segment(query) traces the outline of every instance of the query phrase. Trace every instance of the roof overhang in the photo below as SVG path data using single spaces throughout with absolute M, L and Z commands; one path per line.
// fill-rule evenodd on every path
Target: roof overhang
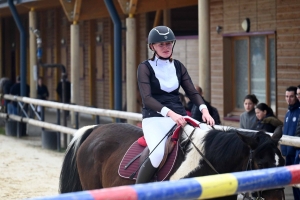
M 60 7 L 61 5 L 59 1 L 60 0 L 19 0 L 15 0 L 14 2 L 17 10 L 19 14 L 24 14 L 28 13 L 31 9 L 39 10 L 42 10 L 50 8 Z M 0 17 L 12 16 L 8 3 L 1 3 L 0 1 Z

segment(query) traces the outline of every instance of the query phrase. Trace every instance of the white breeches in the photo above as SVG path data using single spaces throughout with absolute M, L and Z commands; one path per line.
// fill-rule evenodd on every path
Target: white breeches
M 157 168 L 161 162 L 162 161 L 165 149 L 165 145 L 167 138 L 168 137 L 164 137 L 172 127 L 176 124 L 170 117 L 149 117 L 151 118 L 146 118 L 142 120 L 142 127 L 145 139 L 149 148 L 151 154 L 150 156 L 150 160 L 153 166 Z M 165 138 L 163 140 L 159 145 L 159 143 L 162 139 L 163 138 Z M 154 147 L 156 149 L 153 151 Z

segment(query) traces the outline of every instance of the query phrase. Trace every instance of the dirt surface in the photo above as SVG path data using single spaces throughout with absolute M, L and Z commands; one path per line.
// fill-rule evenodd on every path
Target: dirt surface
M 44 196 L 54 195 L 58 194 L 59 175 L 64 153 L 55 152 L 50 150 L 42 149 L 41 145 L 41 141 L 39 137 L 24 137 L 20 139 L 3 135 L 0 135 L 0 199 L 23 199 Z

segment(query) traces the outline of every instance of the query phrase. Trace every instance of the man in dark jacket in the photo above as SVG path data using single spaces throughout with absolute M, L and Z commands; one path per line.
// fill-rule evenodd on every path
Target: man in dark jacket
M 71 85 L 70 80 L 69 82 L 66 78 L 65 86 L 66 86 L 65 88 L 66 92 L 65 90 L 66 98 L 66 102 L 63 102 L 63 97 L 62 84 L 62 80 L 59 82 L 57 86 L 56 91 L 59 96 L 61 102 L 66 103 L 70 103 L 71 97 Z
M 10 90 L 13 84 L 13 82 L 8 78 L 5 80 L 4 80 L 2 88 L 3 95 L 8 94 L 10 94 Z M 4 102 L 5 111 L 7 114 L 8 110 L 8 105 L 10 102 L 10 100 L 5 99 Z
M 299 137 L 300 137 L 300 117 L 299 115 L 298 120 L 296 131 L 296 136 Z M 296 95 L 298 99 L 299 103 L 300 101 L 300 85 L 297 86 L 297 91 Z M 297 157 L 300 158 L 300 155 Z
M 20 76 L 18 76 L 16 80 L 16 83 L 12 86 L 10 90 L 10 94 L 13 95 L 19 96 L 21 95 L 21 91 Z M 18 103 L 15 101 L 13 101 L 8 104 L 8 114 L 13 114 L 17 115 L 18 113 Z M 28 84 L 26 84 L 26 97 L 29 97 L 30 89 Z
M 43 84 L 43 78 L 41 77 L 38 78 L 37 94 L 37 98 L 43 100 L 47 100 L 49 96 L 49 94 L 47 86 Z M 37 106 L 37 112 L 40 113 L 42 108 L 41 106 Z
M 220 125 L 221 123 L 219 114 L 216 108 L 210 105 L 210 103 L 204 99 L 203 94 L 202 88 L 198 86 L 195 86 L 195 88 L 199 93 L 203 99 L 206 106 L 207 106 L 209 113 L 212 117 L 214 120 L 216 125 Z M 191 112 L 191 117 L 195 119 L 200 122 L 203 122 L 202 118 L 202 114 L 199 109 L 196 105 L 193 105 Z
M 288 110 L 285 116 L 283 132 L 284 135 L 293 136 L 295 136 L 296 132 L 297 124 L 300 113 L 300 103 L 296 97 L 297 89 L 297 87 L 293 86 L 291 86 L 286 89 L 285 98 L 288 105 Z M 300 164 L 299 163 L 299 155 L 296 155 L 297 148 L 290 146 L 281 145 L 281 151 L 283 156 L 285 156 L 286 161 L 286 165 Z M 298 188 L 293 187 L 294 200 L 295 199 L 300 199 L 300 189 Z

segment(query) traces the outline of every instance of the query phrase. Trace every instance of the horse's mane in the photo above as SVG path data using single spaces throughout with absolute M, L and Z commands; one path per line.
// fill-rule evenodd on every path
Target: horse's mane
M 237 133 L 244 134 L 250 137 L 254 137 L 256 133 L 252 132 L 244 132 L 237 130 L 233 128 L 221 129 L 222 130 L 217 129 L 203 130 L 199 128 L 195 128 L 191 126 L 186 126 L 182 134 L 181 141 L 185 142 L 190 134 L 194 130 L 195 132 L 191 138 L 194 144 L 198 147 L 202 154 L 204 154 L 206 159 L 212 164 L 219 173 L 226 173 L 235 169 L 241 169 L 245 159 L 247 159 L 250 151 L 249 147 L 240 139 Z M 208 165 L 190 142 L 186 151 L 186 156 L 185 160 L 180 168 L 177 174 L 172 178 L 177 179 L 187 176 L 186 173 L 190 173 L 196 170 L 203 165 Z M 184 168 L 190 172 L 183 172 Z
M 228 166 L 231 164 L 240 165 L 245 158 L 245 155 L 248 155 L 250 151 L 249 147 L 241 140 L 237 134 L 238 130 L 231 128 L 226 130 L 220 130 L 214 129 L 209 131 L 203 140 L 204 144 L 205 155 L 208 160 L 214 165 L 221 165 L 220 170 L 222 168 L 226 170 L 224 166 Z M 252 132 L 239 132 L 239 133 L 254 137 L 255 134 Z M 223 171 L 218 173 L 224 173 Z

